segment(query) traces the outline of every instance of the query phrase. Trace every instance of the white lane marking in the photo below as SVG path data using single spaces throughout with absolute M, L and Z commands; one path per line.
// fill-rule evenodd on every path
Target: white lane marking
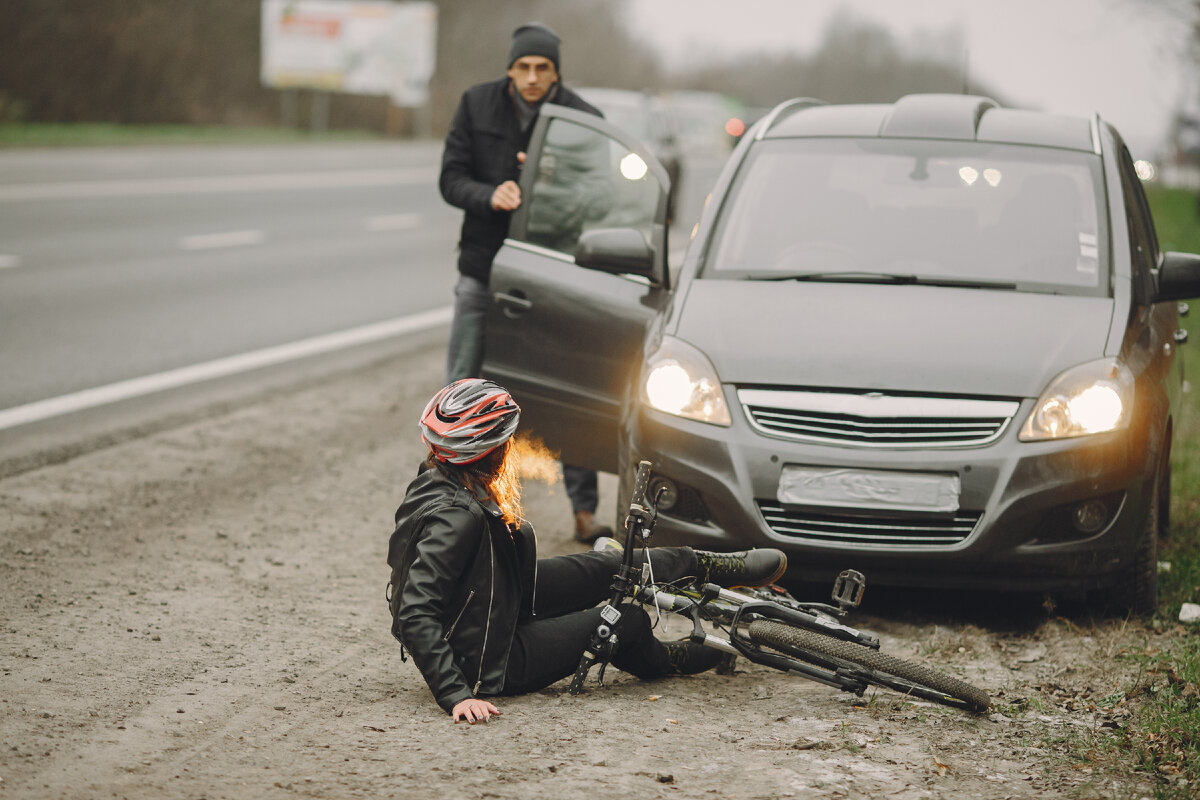
M 212 249 L 252 245 L 261 243 L 266 239 L 262 230 L 245 230 L 208 234 L 202 234 L 185 236 L 180 239 L 179 245 L 181 249 L 190 250 Z
M 221 377 L 232 375 L 349 347 L 431 329 L 450 322 L 452 315 L 452 306 L 445 306 L 405 317 L 320 336 L 115 383 L 10 408 L 0 411 L 0 430 Z
M 369 217 L 364 220 L 364 229 L 370 232 L 381 232 L 413 229 L 419 226 L 421 219 L 420 215 L 412 213 L 376 216 Z
M 8 269 L 20 266 L 21 260 L 20 256 L 8 254 L 0 254 L 0 269 Z
M 419 167 L 413 168 L 348 170 L 247 175 L 210 176 L 186 178 L 112 180 L 0 185 L 0 201 L 28 201 L 32 200 L 148 196 L 184 194 L 267 191 L 288 191 L 301 189 L 382 186 L 402 184 L 435 183 L 438 173 L 436 169 Z

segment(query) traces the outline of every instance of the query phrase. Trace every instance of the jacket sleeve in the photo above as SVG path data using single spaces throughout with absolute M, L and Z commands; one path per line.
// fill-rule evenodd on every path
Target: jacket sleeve
M 484 215 L 495 212 L 491 205 L 491 199 L 497 187 L 476 179 L 472 170 L 473 152 L 473 125 L 468 97 L 464 94 L 453 119 L 445 141 L 439 185 L 442 196 L 450 204 L 473 214 Z
M 439 704 L 448 714 L 456 704 L 474 696 L 469 682 L 455 661 L 453 652 L 445 636 L 442 622 L 478 549 L 482 535 L 481 526 L 468 509 L 449 507 L 429 515 L 419 535 L 414 558 L 401 593 L 396 618 L 399 623 L 403 642 Z M 450 609 L 455 614 L 461 613 L 461 609 Z

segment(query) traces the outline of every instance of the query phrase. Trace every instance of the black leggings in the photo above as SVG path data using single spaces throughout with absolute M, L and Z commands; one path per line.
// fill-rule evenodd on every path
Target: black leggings
M 517 626 L 508 661 L 503 694 L 514 695 L 536 691 L 575 673 L 583 652 L 600 622 L 600 604 L 610 598 L 612 580 L 620 565 L 622 555 L 615 551 L 591 551 L 538 560 L 534 617 Z M 670 671 L 666 648 L 653 634 L 650 616 L 638 605 L 624 605 L 619 637 L 612 662 L 616 667 L 644 679 L 663 677 Z M 656 582 L 665 582 L 696 575 L 698 569 L 694 552 L 688 547 L 651 548 L 651 564 Z M 641 566 L 643 559 L 640 551 L 635 564 Z

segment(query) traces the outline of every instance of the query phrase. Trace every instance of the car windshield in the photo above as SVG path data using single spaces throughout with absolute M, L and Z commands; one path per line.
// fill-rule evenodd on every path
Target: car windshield
M 790 139 L 760 142 L 753 148 L 726 199 L 699 277 L 762 280 L 837 280 L 897 283 L 922 283 L 1094 295 L 1108 293 L 1106 231 L 1098 211 L 1099 159 L 1091 154 L 1067 150 L 970 142 L 884 139 Z

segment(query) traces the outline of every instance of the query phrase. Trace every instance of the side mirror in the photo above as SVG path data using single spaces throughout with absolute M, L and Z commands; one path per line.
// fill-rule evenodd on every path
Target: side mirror
M 581 267 L 616 274 L 633 274 L 654 280 L 654 252 L 641 232 L 633 228 L 598 228 L 584 232 L 579 238 L 575 253 L 575 264 Z
M 1200 255 L 1176 252 L 1165 252 L 1158 272 L 1155 302 L 1188 299 L 1200 297 Z

